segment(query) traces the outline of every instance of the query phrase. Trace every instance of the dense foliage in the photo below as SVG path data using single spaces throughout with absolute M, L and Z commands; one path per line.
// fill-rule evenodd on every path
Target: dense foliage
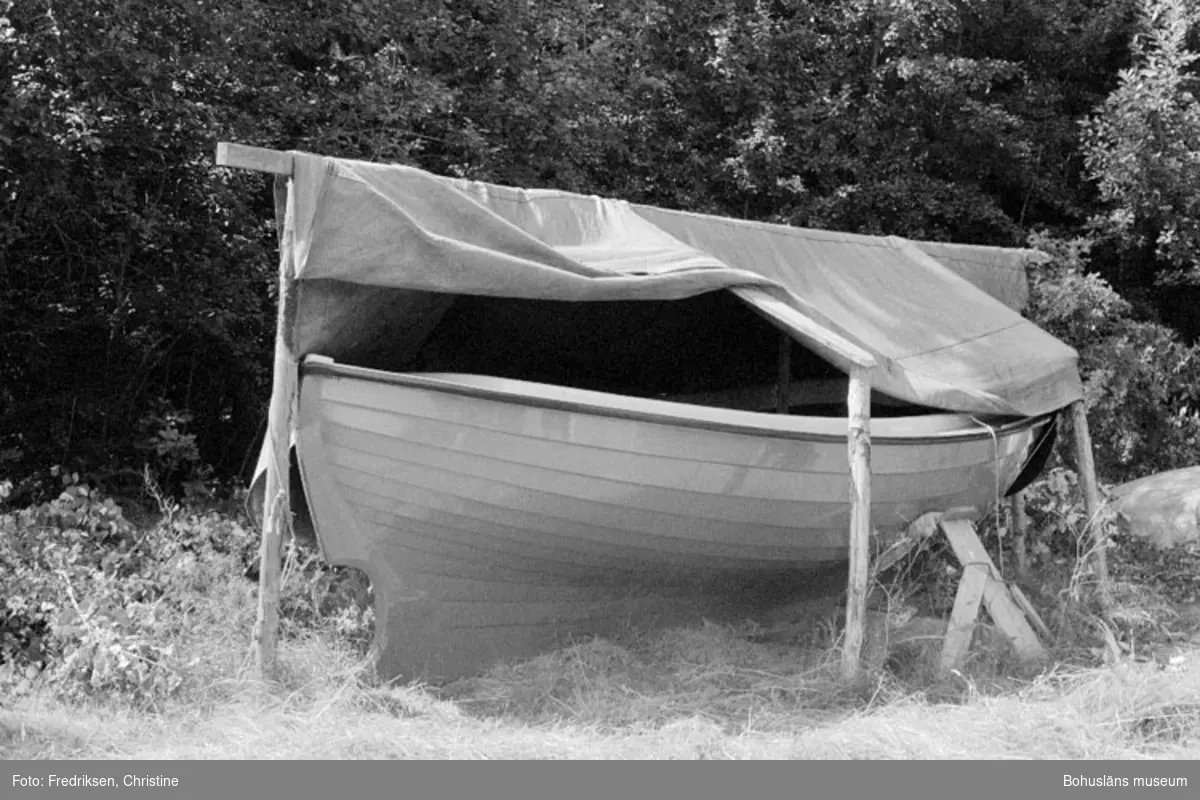
M 1098 185 L 1102 198 L 1113 203 L 1109 212 L 1097 222 L 1104 233 L 1117 239 L 1132 269 L 1166 266 L 1159 278 L 1168 284 L 1200 279 L 1200 171 L 1200 103 L 1194 95 L 1195 77 L 1190 70 L 1199 55 L 1187 49 L 1187 39 L 1196 19 L 1185 3 L 1154 0 L 1143 4 L 1141 26 L 1132 39 L 1133 64 L 1119 74 L 1119 84 L 1102 105 L 1097 115 L 1086 122 L 1084 147 L 1088 172 Z
M 414 164 L 439 173 L 619 196 L 634 201 L 819 227 L 991 244 L 1022 244 L 1031 229 L 1096 242 L 1040 284 L 1039 319 L 1082 350 L 1105 468 L 1128 471 L 1194 459 L 1195 359 L 1186 343 L 1200 333 L 1200 318 L 1192 314 L 1200 207 L 1196 194 L 1200 120 L 1194 95 L 1194 13 L 1186 0 L 697 0 L 683 4 L 655 0 L 287 0 L 1 0 L 0 16 L 0 204 L 0 477 L 16 480 L 13 497 L 39 481 L 19 479 L 60 463 L 115 491 L 140 480 L 143 463 L 166 485 L 202 492 L 215 478 L 243 479 L 265 416 L 276 257 L 269 189 L 263 177 L 213 167 L 217 140 Z
M 66 697 L 123 697 L 149 707 L 201 688 L 240 665 L 220 662 L 203 649 L 217 641 L 233 643 L 222 652 L 247 653 L 255 609 L 251 578 L 257 573 L 257 536 L 234 516 L 215 513 L 187 513 L 159 493 L 161 519 L 154 525 L 134 526 L 114 499 L 78 482 L 78 474 L 55 474 L 59 494 L 50 501 L 0 515 L 0 692 L 22 691 L 37 682 Z M 284 638 L 326 631 L 363 650 L 369 642 L 373 616 L 362 573 L 326 566 L 313 554 L 297 550 L 293 541 L 289 548 L 281 599 Z
M 1085 240 L 1064 241 L 1035 236 L 1032 243 L 1055 258 L 1046 265 L 1031 270 L 1031 295 L 1027 313 L 1043 328 L 1078 349 L 1097 470 L 1107 479 L 1117 482 L 1197 463 L 1200 458 L 1200 345 L 1185 345 L 1175 331 L 1161 324 L 1134 318 L 1131 304 L 1116 293 L 1105 280 L 1085 269 L 1089 246 Z

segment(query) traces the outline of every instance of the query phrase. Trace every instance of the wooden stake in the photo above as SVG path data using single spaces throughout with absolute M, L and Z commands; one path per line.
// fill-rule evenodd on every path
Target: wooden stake
M 275 181 L 277 221 L 282 208 L 283 223 L 280 229 L 279 307 L 277 321 L 272 393 L 270 402 L 267 434 L 271 455 L 267 465 L 263 509 L 263 528 L 260 549 L 260 571 L 257 616 L 253 637 L 256 647 L 256 664 L 263 679 L 270 680 L 275 674 L 281 563 L 281 547 L 284 528 L 290 523 L 289 472 L 289 455 L 292 419 L 298 378 L 297 361 L 292 343 L 292 337 L 298 297 L 293 265 L 293 188 L 291 179 L 277 174 Z
M 870 514 L 871 492 L 870 455 L 870 409 L 871 377 L 869 368 L 857 366 L 851 370 L 847 401 L 849 425 L 848 432 L 848 455 L 850 470 L 850 501 L 849 570 L 846 605 L 846 625 L 842 664 L 842 675 L 848 681 L 854 681 L 859 674 L 861 653 L 865 635 L 866 606 L 870 560 Z
M 1026 578 L 1028 574 L 1027 545 L 1027 536 L 1028 520 L 1025 508 L 1025 500 L 1023 492 L 1018 492 L 1011 496 L 1009 500 L 1012 519 L 1013 537 L 1017 576 L 1022 579 Z
M 778 363 L 778 374 L 776 390 L 776 411 L 780 414 L 787 414 L 790 406 L 791 372 L 791 337 L 785 332 L 780 332 Z
M 1111 593 L 1107 563 L 1106 540 L 1099 518 L 1102 502 L 1098 486 L 1089 428 L 1083 399 L 1072 404 L 1072 423 L 1080 482 L 1084 493 L 1085 507 L 1092 533 L 1091 559 L 1097 576 L 1100 602 L 1104 609 L 1111 607 Z

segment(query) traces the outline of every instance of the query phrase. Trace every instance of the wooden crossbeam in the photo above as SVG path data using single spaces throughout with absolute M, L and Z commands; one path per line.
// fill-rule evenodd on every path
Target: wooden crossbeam
M 216 164 L 220 166 L 245 169 L 289 177 L 293 175 L 294 159 L 291 153 L 226 142 L 222 142 L 217 145 Z

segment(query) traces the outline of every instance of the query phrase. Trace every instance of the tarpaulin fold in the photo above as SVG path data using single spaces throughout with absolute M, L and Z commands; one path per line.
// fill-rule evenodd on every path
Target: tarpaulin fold
M 436 176 L 418 169 L 294 153 L 295 271 L 301 287 L 296 336 L 301 356 L 312 352 L 343 360 L 383 341 L 397 352 L 415 352 L 453 298 L 462 295 L 568 301 L 677 300 L 720 289 L 754 286 L 872 354 L 879 365 L 872 380 L 879 391 L 916 403 L 960 412 L 1031 416 L 1062 408 L 1082 396 L 1075 351 L 1023 318 L 1019 311 L 1027 297 L 1025 264 L 1041 255 L 1031 250 L 934 243 L 806 229 L 675 211 L 559 191 L 514 188 Z

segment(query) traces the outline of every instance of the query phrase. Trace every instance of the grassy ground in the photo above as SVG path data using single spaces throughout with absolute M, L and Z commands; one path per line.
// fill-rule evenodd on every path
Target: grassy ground
M 748 641 L 743 631 L 714 625 L 674 631 L 623 646 L 597 639 L 437 691 L 420 686 L 380 687 L 363 680 L 364 663 L 324 636 L 286 643 L 281 653 L 284 678 L 266 689 L 245 674 L 228 676 L 157 713 L 138 712 L 116 703 L 66 703 L 36 691 L 0 707 L 0 757 L 11 759 L 787 759 L 797 758 L 914 759 L 1089 759 L 1200 759 L 1200 648 L 1182 650 L 1170 664 L 1125 660 L 1101 669 L 1052 669 L 1027 681 L 1012 679 L 982 687 L 956 677 L 958 693 L 915 690 L 894 675 L 883 673 L 853 692 L 838 686 L 833 663 L 782 647 Z
M 1018 666 L 1004 648 L 977 643 L 962 670 L 943 677 L 933 668 L 939 648 L 936 640 L 899 651 L 855 688 L 838 680 L 836 628 L 814 616 L 805 627 L 802 609 L 778 619 L 729 626 L 710 623 L 653 634 L 630 632 L 618 641 L 592 640 L 446 686 L 384 686 L 371 679 L 360 616 L 322 612 L 332 596 L 326 578 L 291 559 L 285 574 L 285 624 L 278 681 L 268 686 L 255 680 L 247 658 L 255 601 L 254 585 L 239 572 L 254 535 L 223 515 L 159 520 L 162 566 L 144 573 L 169 583 L 174 611 L 121 631 L 157 638 L 178 680 L 167 696 L 139 705 L 119 690 L 90 698 L 12 675 L 0 687 L 0 759 L 776 759 L 809 758 L 900 759 L 1085 759 L 1200 758 L 1200 605 L 1170 605 L 1139 581 L 1119 581 L 1113 625 L 1126 631 L 1157 632 L 1158 641 L 1100 634 L 1086 611 L 1046 618 L 1061 632 L 1051 662 L 1035 670 Z M 179 543 L 221 541 L 224 549 L 197 551 Z

